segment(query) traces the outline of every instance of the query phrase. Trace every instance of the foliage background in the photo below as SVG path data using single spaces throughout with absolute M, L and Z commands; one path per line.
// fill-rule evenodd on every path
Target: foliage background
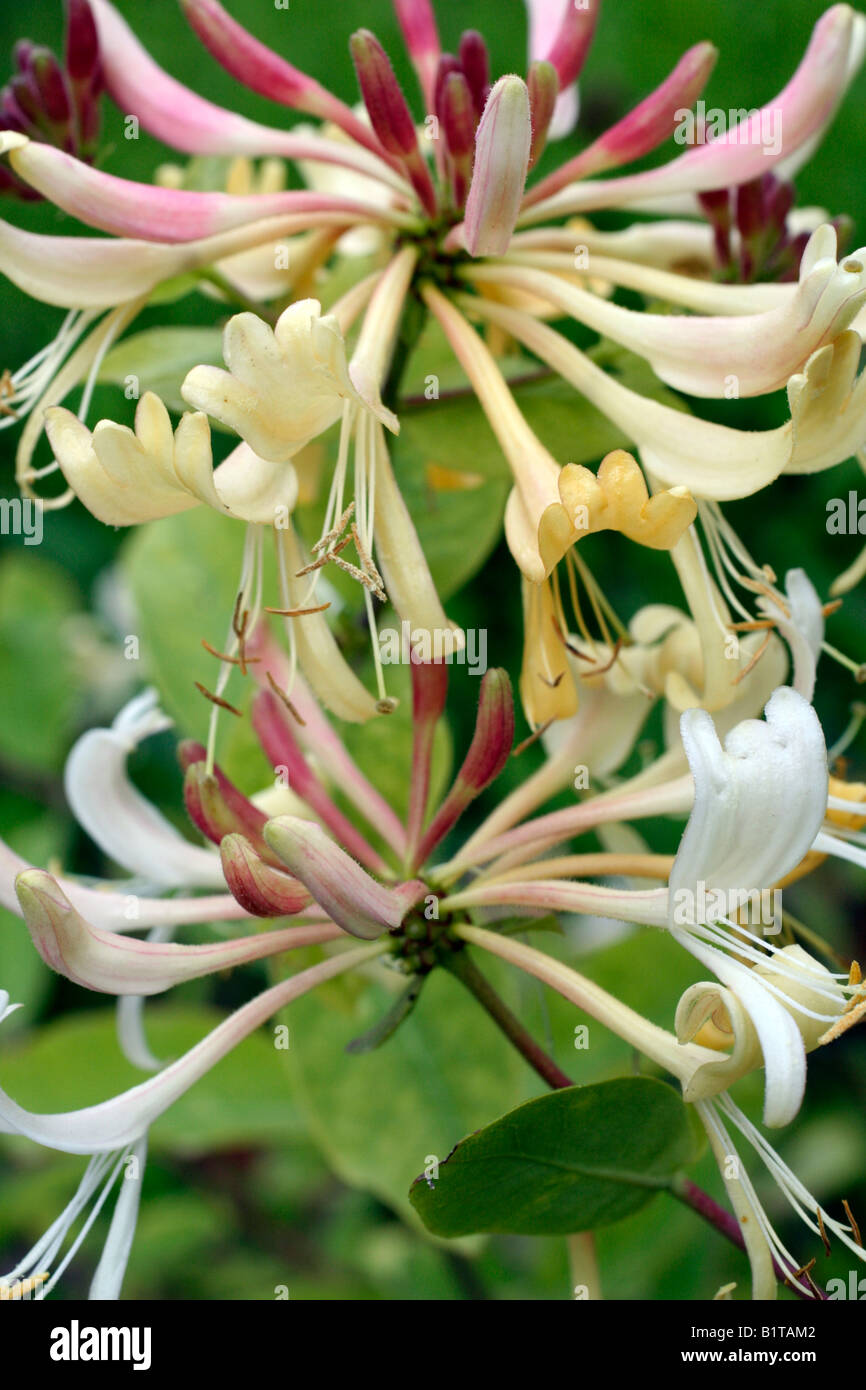
M 372 1059 L 341 1059 L 341 1047 L 376 1011 L 345 993 L 305 1002 L 293 1012 L 291 1052 L 278 1055 L 265 1035 L 248 1040 L 157 1125 L 125 1295 L 133 1298 L 268 1299 L 283 1285 L 294 1299 L 542 1299 L 568 1296 L 564 1242 L 501 1237 L 452 1249 L 429 1241 L 407 1217 L 404 1193 L 426 1159 L 539 1089 L 447 979 L 425 995 L 419 1019 Z M 0 832 L 38 864 L 54 858 L 81 872 L 102 871 L 97 852 L 70 820 L 61 789 L 63 756 L 80 730 L 112 717 L 133 681 L 165 676 L 174 691 L 174 712 L 200 736 L 205 716 L 188 698 L 200 635 L 219 637 L 236 570 L 234 541 L 197 514 L 152 529 L 124 570 L 153 596 L 136 616 L 118 612 L 106 575 L 127 540 L 76 507 L 48 517 L 41 549 L 0 537 Z M 780 89 L 798 62 L 822 5 L 811 0 L 777 0 L 759 7 L 736 0 L 607 0 L 582 87 L 582 120 L 571 146 L 580 148 L 663 78 L 687 46 L 709 37 L 721 50 L 705 99 L 722 108 L 760 105 Z M 0 912 L 0 985 L 27 1004 L 4 1028 L 1 1082 L 33 1109 L 54 1110 L 99 1100 L 139 1077 L 118 1058 L 111 1006 L 48 974 L 16 917 Z M 617 1299 L 710 1297 L 728 1279 L 746 1285 L 744 1260 L 666 1197 L 599 1235 L 604 1292 Z M 810 1061 L 809 1100 L 783 1147 L 789 1162 L 829 1203 L 846 1195 L 860 1212 L 866 1209 L 864 1041 L 853 1035 Z M 352 102 L 357 99 L 346 39 L 360 25 L 377 31 L 410 92 L 414 91 L 389 0 L 292 0 L 287 12 L 264 0 L 230 0 L 229 9 L 266 41 Z M 851 463 L 817 479 L 799 479 L 728 510 L 755 555 L 779 571 L 803 563 L 821 591 L 855 556 L 860 538 L 826 535 L 825 501 L 858 485 Z M 8 1141 L 0 1147 L 0 1271 L 38 1236 L 70 1196 L 84 1162 Z M 866 79 L 861 73 L 822 149 L 798 179 L 798 201 L 854 217 L 853 247 L 865 238 Z M 205 95 L 275 126 L 286 113 L 239 88 L 197 47 L 172 0 L 117 0 L 162 65 Z M 681 988 L 695 977 L 688 964 L 647 933 L 613 944 L 610 927 L 582 968 L 667 1027 Z M 147 1007 L 152 1047 L 161 1058 L 175 1056 L 264 980 L 252 969 L 236 977 L 190 985 Z M 448 606 L 456 620 L 488 630 L 490 661 L 519 670 L 519 593 L 512 564 L 501 547 Z M 522 0 L 439 0 L 437 11 L 446 48 L 470 25 L 486 34 L 496 72 L 525 69 L 525 15 Z M 632 1065 L 625 1048 L 595 1029 L 588 1053 L 570 1047 L 576 1016 L 527 985 L 518 1004 L 580 1082 L 621 1074 Z M 790 893 L 790 906 L 850 955 L 866 950 L 855 875 L 825 868 Z M 677 601 L 669 572 L 659 557 L 612 544 L 596 548 L 589 562 L 626 616 L 651 594 Z M 2 366 L 16 367 L 53 335 L 61 315 L 1 282 Z M 121 115 L 105 102 L 106 169 L 142 181 L 170 154 L 147 136 L 125 142 Z M 62 28 L 60 0 L 0 9 L 0 55 L 23 36 L 58 45 Z M 180 785 L 169 738 L 151 741 L 133 764 L 141 786 L 176 818 Z M 841 733 L 857 690 L 848 674 L 825 660 L 817 702 L 831 741 Z M 863 593 L 850 597 L 829 630 L 829 641 L 863 659 Z M 472 678 L 456 672 L 448 711 L 457 748 L 469 737 L 475 694 Z M 193 296 L 148 313 L 140 322 L 216 323 L 219 307 Z M 23 227 L 68 234 L 77 229 L 50 207 L 7 203 L 2 214 Z M 765 428 L 782 418 L 782 401 L 719 405 L 716 418 Z M 405 764 L 372 733 L 358 750 L 400 792 Z M 63 1282 L 61 1296 L 82 1296 L 100 1237 L 95 1233 Z M 498 465 L 486 424 L 466 420 L 466 449 L 496 472 Z M 569 457 L 596 458 L 578 403 L 561 427 L 575 430 Z M 227 756 L 251 788 L 263 767 L 237 737 Z M 0 495 L 13 496 L 14 430 L 1 434 Z M 118 389 L 98 388 L 92 418 L 131 414 Z M 142 666 L 130 671 L 120 654 L 121 636 L 143 632 Z M 845 1274 L 845 1259 L 819 1257 L 819 1275 Z M 852 773 L 866 776 L 862 738 L 849 752 Z M 722 1195 L 706 1158 L 694 1176 Z M 658 848 L 675 843 L 675 829 L 657 826 Z M 740 1098 L 754 1107 L 760 1087 L 749 1083 Z M 576 932 L 571 950 L 586 953 L 586 931 Z M 784 1221 L 774 1192 L 769 1194 L 770 1214 Z

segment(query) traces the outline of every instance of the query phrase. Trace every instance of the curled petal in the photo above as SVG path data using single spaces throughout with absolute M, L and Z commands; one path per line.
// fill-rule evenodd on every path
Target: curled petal
M 635 201 L 673 197 L 740 185 L 759 177 L 791 158 L 821 135 L 834 116 L 857 65 L 851 63 L 852 52 L 861 60 L 863 30 L 866 21 L 845 3 L 832 6 L 816 24 L 805 55 L 790 82 L 772 101 L 710 143 L 697 145 L 666 165 L 645 173 L 613 179 L 574 184 L 526 212 L 524 221 L 545 221 L 559 215 L 627 204 Z
M 804 570 L 799 568 L 787 572 L 785 579 L 785 591 L 788 602 L 787 607 L 766 594 L 758 596 L 756 606 L 763 615 L 772 619 L 791 650 L 794 666 L 793 688 L 806 699 L 811 701 L 814 693 L 816 669 L 824 638 L 824 620 L 823 609 L 819 596 Z
M 187 841 L 131 784 L 126 769 L 127 758 L 142 739 L 170 725 L 157 709 L 155 691 L 147 691 L 127 705 L 110 729 L 89 730 L 75 744 L 66 763 L 64 778 L 66 795 L 78 821 L 107 855 L 152 883 L 165 887 L 223 887 L 223 877 L 216 855 Z
M 828 780 L 824 737 L 818 718 L 808 701 L 788 687 L 780 687 L 767 703 L 764 720 L 745 720 L 730 731 L 722 747 L 710 715 L 703 709 L 686 710 L 681 719 L 682 739 L 695 782 L 694 805 L 669 879 L 674 924 L 693 925 L 700 882 L 708 893 L 763 889 L 780 881 L 806 855 L 824 819 Z
M 854 253 L 836 265 L 834 231 L 827 225 L 814 232 L 801 265 L 800 280 L 795 293 L 777 308 L 743 316 L 714 317 L 648 314 L 620 307 L 544 271 L 492 267 L 479 269 L 475 277 L 479 282 L 511 285 L 547 299 L 580 322 L 646 358 L 657 376 L 675 388 L 696 396 L 724 398 L 734 373 L 739 396 L 761 395 L 782 387 L 824 341 L 837 337 L 850 324 L 866 300 L 866 250 Z
M 576 530 L 576 540 L 588 533 L 609 529 L 619 531 L 633 541 L 654 549 L 671 549 L 695 518 L 698 507 L 686 488 L 677 487 L 650 497 L 642 471 L 632 456 L 621 450 L 615 450 L 603 459 L 596 476 L 582 465 L 566 464 L 560 473 L 559 488 L 562 503 Z

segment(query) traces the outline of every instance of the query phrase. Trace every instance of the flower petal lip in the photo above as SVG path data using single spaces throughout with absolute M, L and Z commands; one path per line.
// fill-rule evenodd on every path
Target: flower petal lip
M 387 931 L 400 926 L 410 908 L 426 891 L 425 885 L 418 882 L 401 885 L 399 889 L 387 888 L 377 882 L 353 859 L 331 840 L 319 825 L 293 817 L 276 817 L 266 827 L 265 838 L 289 869 L 309 890 L 313 897 L 343 930 L 362 939 L 374 940 Z
M 492 88 L 477 131 L 475 164 L 467 202 L 464 235 L 466 246 L 472 256 L 502 254 L 507 250 L 516 221 L 525 186 L 532 136 L 529 96 L 525 83 L 516 75 L 502 77 Z
M 333 316 L 321 314 L 321 305 L 314 299 L 293 302 L 282 314 L 274 328 L 250 312 L 234 315 L 226 325 L 222 341 L 226 370 L 208 366 L 193 367 L 182 384 L 181 395 L 191 406 L 208 414 L 236 431 L 258 456 L 275 463 L 286 463 L 303 447 L 341 417 L 345 401 L 361 402 L 349 376 L 343 337 Z
M 141 941 L 94 927 L 79 914 L 50 875 L 39 870 L 31 870 L 17 876 L 16 889 L 22 913 L 39 954 L 49 967 L 85 988 L 114 995 L 150 995 L 160 993 L 180 983 L 279 953 L 292 947 L 314 945 L 336 938 L 341 932 L 332 924 L 320 923 L 196 946 Z
M 695 782 L 694 804 L 670 877 L 671 904 L 675 903 L 679 890 L 687 890 L 694 904 L 700 882 L 708 892 L 763 889 L 776 883 L 797 865 L 810 848 L 825 816 L 828 780 L 825 744 L 820 722 L 808 701 L 788 687 L 780 687 L 771 697 L 765 709 L 765 721 L 745 720 L 729 732 L 722 747 L 710 716 L 704 709 L 686 710 L 681 719 L 682 739 Z
M 697 941 L 688 933 L 673 928 L 673 934 L 682 946 L 711 968 L 719 978 L 738 998 L 748 1013 L 759 1039 L 765 1067 L 764 1125 L 779 1128 L 791 1122 L 801 1106 L 806 1084 L 806 1055 L 802 1036 L 795 1020 L 777 998 L 770 994 L 754 973 L 725 954 Z M 693 1084 L 700 1085 L 700 1075 Z

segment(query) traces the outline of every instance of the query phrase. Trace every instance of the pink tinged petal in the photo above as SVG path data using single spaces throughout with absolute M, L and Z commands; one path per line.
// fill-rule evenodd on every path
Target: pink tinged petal
M 415 857 L 415 864 L 423 864 L 435 848 L 454 825 L 467 807 L 501 772 L 511 752 L 514 734 L 513 696 L 509 679 L 505 672 L 494 668 L 486 673 L 482 680 L 475 729 L 469 750 L 450 790 L 423 836 Z
M 140 885 L 136 879 L 128 883 L 112 880 L 98 888 L 88 887 L 61 876 L 57 881 L 59 887 L 76 909 L 93 924 L 114 932 L 127 932 L 153 927 L 164 927 L 242 919 L 249 916 L 229 894 L 190 898 L 155 899 L 140 896 Z M 18 856 L 0 839 L 0 906 L 20 915 L 20 907 L 15 890 L 16 877 L 35 868 L 28 861 Z
M 564 90 L 579 77 L 591 44 L 600 9 L 600 0 L 568 0 L 565 5 L 559 0 L 527 0 L 530 11 L 531 26 L 530 49 L 532 58 L 542 58 L 551 63 L 557 71 L 561 89 Z M 560 17 L 558 26 L 554 29 L 558 7 Z
M 703 41 L 686 52 L 666 79 L 629 113 L 571 161 L 567 162 L 535 186 L 527 196 L 527 205 L 542 201 L 575 180 L 635 161 L 672 136 L 684 111 L 691 107 L 703 89 L 716 62 L 718 52 L 712 44 Z
M 93 0 L 103 47 L 103 61 L 108 89 L 122 112 L 136 116 L 145 129 L 171 147 L 193 155 L 277 155 L 289 159 L 315 159 L 348 166 L 401 189 L 406 187 L 381 158 L 344 142 L 333 141 L 264 126 L 206 100 L 166 73 L 143 47 L 119 13 L 105 0 Z
M 252 723 L 265 753 L 275 768 L 284 769 L 291 789 L 302 798 L 348 850 L 375 873 L 386 874 L 389 870 L 383 859 L 336 805 L 309 765 L 292 731 L 282 716 L 282 707 L 276 696 L 270 691 L 262 691 L 256 696 L 252 709 Z M 265 840 L 274 849 L 273 841 L 265 830 Z
M 407 824 L 410 854 L 418 843 L 426 812 L 429 792 L 433 745 L 437 725 L 444 711 L 448 685 L 448 668 L 445 663 L 415 661 L 410 653 L 413 707 L 413 741 L 409 807 Z
M 836 338 L 853 320 L 866 301 L 866 249 L 835 263 L 835 238 L 828 227 L 813 233 L 814 254 L 804 256 L 798 289 L 778 307 L 758 314 L 720 317 L 649 315 L 623 308 L 540 270 L 484 267 L 472 271 L 474 279 L 487 279 L 537 294 L 596 331 L 644 357 L 664 382 L 694 396 L 723 398 L 730 386 L 730 372 L 735 372 L 740 396 L 764 395 L 783 386 L 827 339 Z
M 860 41 L 859 18 L 846 4 L 832 6 L 816 24 L 806 52 L 794 76 L 780 94 L 744 122 L 707 144 L 697 145 L 667 165 L 648 172 L 566 190 L 532 209 L 529 220 L 545 220 L 562 214 L 624 204 L 643 199 L 692 194 L 721 187 L 733 187 L 763 175 L 796 152 L 826 127 L 838 108 L 848 84 L 850 49 Z
M 338 927 L 326 922 L 196 946 L 143 941 L 96 928 L 78 913 L 51 875 L 34 869 L 18 877 L 16 885 L 21 910 L 36 948 L 47 965 L 80 986 L 100 992 L 117 995 L 153 995 L 181 983 L 296 948 L 322 943 L 340 935 Z
M 226 881 L 233 895 L 246 910 L 257 917 L 275 917 L 295 914 L 309 906 L 311 899 L 307 889 L 283 869 L 274 867 L 272 862 L 281 863 L 274 852 L 266 844 L 266 855 L 261 854 L 243 835 L 233 833 L 225 836 L 220 845 L 221 860 Z
M 372 824 L 401 857 L 406 848 L 406 831 L 390 805 L 364 775 L 355 763 L 301 676 L 296 674 L 292 688 L 292 700 L 304 724 L 296 726 L 296 737 L 301 746 L 314 755 L 323 771 L 367 821 Z M 262 629 L 256 636 L 251 652 L 262 655 L 262 662 L 254 667 L 255 678 L 264 686 L 268 669 L 283 689 L 287 687 L 290 677 L 287 658 Z M 287 711 L 278 711 L 279 717 L 285 726 L 290 717 Z
M 495 907 L 510 906 L 527 908 L 528 913 L 541 911 L 586 914 L 659 927 L 667 926 L 668 892 L 666 888 L 639 890 L 618 889 L 591 883 L 538 879 L 529 881 L 479 883 L 444 899 L 444 910 L 448 911 L 471 907 Z
M 441 50 L 433 7 L 430 0 L 393 0 L 394 8 L 401 27 L 408 52 L 418 76 L 428 110 L 433 111 L 433 92 L 437 66 Z
M 24 1135 L 36 1143 L 65 1152 L 91 1154 L 121 1149 L 140 1138 L 155 1120 L 233 1048 L 287 1004 L 322 983 L 373 959 L 382 948 L 370 947 L 343 952 L 268 989 L 232 1014 L 190 1051 L 155 1076 L 108 1101 L 76 1111 L 37 1115 L 22 1108 L 0 1089 L 0 1132 Z
M 101 172 L 54 148 L 7 133 L 2 139 L 0 151 L 8 153 L 16 173 L 58 207 L 88 225 L 113 234 L 162 242 L 185 242 L 215 235 L 250 223 L 295 212 L 309 225 L 319 225 L 322 214 L 344 214 L 347 222 L 402 220 L 403 215 L 360 202 L 305 191 L 237 196 L 224 193 L 161 188 L 135 182 Z
M 581 73 L 592 42 L 602 0 L 566 0 L 565 7 L 560 0 L 526 0 L 530 10 L 530 59 L 544 59 L 552 64 L 556 70 L 561 94 L 551 134 L 558 137 L 568 133 L 574 123 L 577 113 L 576 91 L 571 87 Z M 554 31 L 557 20 L 557 8 L 560 16 L 558 28 Z
M 374 133 L 343 103 L 317 82 L 284 60 L 235 21 L 216 0 L 180 0 L 188 21 L 214 58 L 234 77 L 252 90 L 274 101 L 334 123 L 360 145 L 378 155 L 383 155 L 383 150 Z M 393 157 L 385 155 L 386 160 L 393 165 Z
M 417 134 L 412 116 L 386 53 L 373 34 L 365 29 L 354 33 L 349 44 L 363 99 L 374 131 L 385 150 L 401 162 L 425 210 L 432 216 L 437 210 L 436 196 L 429 170 L 420 152 Z
M 527 174 L 532 132 L 528 89 L 524 82 L 517 76 L 507 76 L 500 79 L 492 89 L 478 128 L 474 171 L 466 207 L 465 244 L 472 256 L 501 255 L 507 250 L 519 211 Z
M 542 61 L 536 61 L 530 67 L 527 80 L 529 97 L 532 134 L 529 157 L 529 169 L 534 166 L 544 149 L 556 104 L 558 92 L 558 78 L 552 64 Z
M 266 830 L 267 841 L 293 874 L 305 884 L 314 898 L 343 930 L 362 939 L 372 940 L 401 925 L 407 914 L 426 892 L 426 886 L 416 880 L 393 889 L 380 885 L 317 824 L 294 817 L 287 816 L 271 819 Z
M 486 44 L 481 34 L 473 30 L 466 30 L 461 36 L 459 47 L 459 64 L 471 91 L 477 119 L 481 116 L 489 94 L 490 84 L 490 61 Z
M 681 735 L 695 784 L 694 804 L 669 879 L 674 925 L 690 924 L 696 918 L 700 896 L 697 884 L 704 884 L 705 893 L 762 890 L 778 882 L 798 864 L 811 847 L 825 816 L 828 780 L 826 748 L 820 722 L 809 702 L 787 686 L 778 688 L 767 703 L 764 721 L 751 719 L 739 723 L 727 734 L 723 749 L 709 713 L 701 709 L 686 710 L 680 721 Z
M 64 771 L 64 790 L 75 817 L 103 852 L 130 871 L 162 887 L 222 887 L 223 877 L 217 856 L 189 842 L 138 792 L 129 779 L 126 765 L 128 756 L 144 738 L 169 726 L 169 721 L 157 711 L 155 692 L 147 692 L 127 705 L 111 729 L 91 729 L 78 740 L 69 754 Z

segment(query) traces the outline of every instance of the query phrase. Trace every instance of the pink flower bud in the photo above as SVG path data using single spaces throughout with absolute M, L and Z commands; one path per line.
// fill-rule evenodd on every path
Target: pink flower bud
M 196 761 L 187 768 L 184 783 L 184 798 L 188 814 L 199 830 L 214 843 L 219 845 L 225 835 L 238 831 L 252 841 L 258 853 L 271 862 L 277 864 L 261 834 L 268 819 L 257 807 L 239 792 L 217 767 L 210 775 L 205 761 Z
M 467 30 L 461 36 L 459 48 L 459 63 L 469 85 L 477 115 L 480 117 L 489 94 L 490 78 L 490 69 L 489 56 L 486 44 L 481 34 L 473 30 Z
M 336 923 L 352 935 L 369 940 L 376 939 L 386 931 L 400 926 L 408 911 L 426 892 L 426 887 L 419 882 L 405 883 L 394 889 L 386 888 L 374 879 L 315 823 L 290 816 L 270 820 L 265 832 L 268 843 L 290 870 L 309 890 L 313 897 Z
M 528 89 L 518 76 L 510 75 L 500 79 L 492 89 L 478 128 L 473 176 L 466 207 L 465 240 L 467 248 L 473 256 L 504 254 L 509 245 L 522 200 L 528 168 L 532 131 Z
M 242 834 L 232 833 L 224 836 L 220 844 L 220 857 L 227 885 L 235 898 L 245 910 L 258 917 L 275 917 L 295 914 L 309 906 L 311 899 L 309 892 L 297 879 L 273 864 L 280 862 L 267 845 L 267 861 Z
M 74 85 L 85 84 L 93 86 L 98 84 L 100 72 L 99 47 L 96 25 L 88 0 L 66 0 L 67 22 L 65 60 L 69 76 Z
M 358 30 L 350 39 L 350 48 L 362 95 L 374 132 L 387 153 L 401 160 L 423 206 L 432 215 L 436 209 L 436 198 L 429 172 L 419 150 L 414 121 L 386 53 L 374 35 L 366 30 Z
M 474 103 L 469 86 L 463 73 L 453 72 L 448 77 L 443 88 L 441 100 L 441 120 L 450 164 L 449 168 L 454 206 L 459 209 L 464 206 L 471 178 L 474 154 L 476 120 Z
M 415 858 L 416 865 L 423 864 L 435 847 L 451 829 L 468 805 L 499 775 L 511 751 L 514 734 L 514 714 L 512 688 L 507 673 L 499 669 L 492 669 L 483 676 L 474 734 L 470 747 L 450 791 L 423 837 Z

